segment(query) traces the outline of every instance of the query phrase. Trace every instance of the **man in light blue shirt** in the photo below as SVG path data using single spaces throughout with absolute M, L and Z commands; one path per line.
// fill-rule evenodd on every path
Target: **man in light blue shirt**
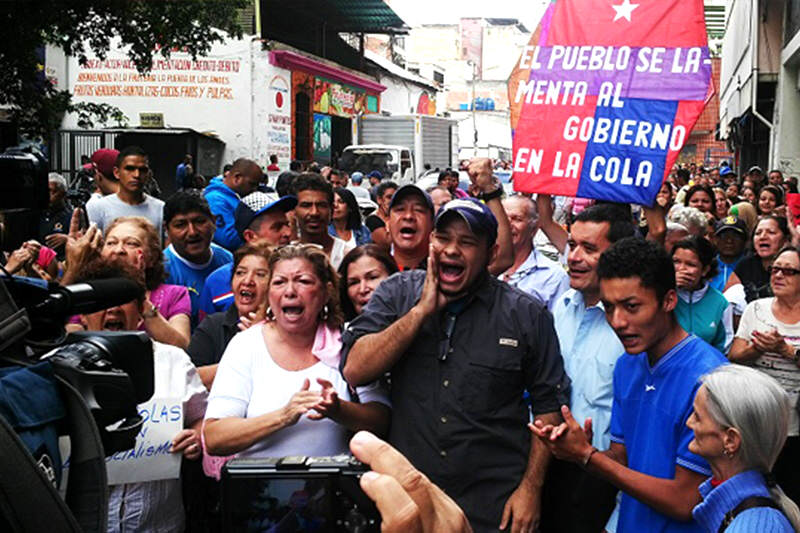
M 606 320 L 605 311 L 600 300 L 600 287 L 597 268 L 601 254 L 617 240 L 634 235 L 635 228 L 624 210 L 612 205 L 595 205 L 584 210 L 577 217 L 568 236 L 562 236 L 567 242 L 570 289 L 555 300 L 552 312 L 566 372 L 573 381 L 571 408 L 577 420 L 592 419 L 593 445 L 602 451 L 610 447 L 610 424 L 613 399 L 613 375 L 616 361 L 625 351 L 616 334 Z M 552 460 L 543 491 L 541 531 L 586 532 L 603 530 L 615 504 L 616 489 L 607 482 L 591 476 L 572 463 Z
M 527 196 L 513 196 L 503 201 L 503 206 L 507 214 L 511 229 L 514 262 L 510 269 L 502 275 L 502 279 L 510 285 L 538 298 L 552 312 L 557 298 L 569 288 L 569 278 L 560 264 L 546 257 L 534 248 L 533 240 L 538 229 L 538 213 L 536 204 Z

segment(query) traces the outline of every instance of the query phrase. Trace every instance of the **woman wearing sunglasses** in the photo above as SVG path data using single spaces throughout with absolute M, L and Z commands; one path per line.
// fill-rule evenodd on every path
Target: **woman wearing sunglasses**
M 730 361 L 751 365 L 776 379 L 786 390 L 795 409 L 791 411 L 787 441 L 775 465 L 774 471 L 779 483 L 792 500 L 800 499 L 800 478 L 796 474 L 800 465 L 800 426 L 797 407 L 800 389 L 800 250 L 794 247 L 785 247 L 778 253 L 769 269 L 771 287 L 774 297 L 764 298 L 750 302 L 745 309 L 729 354 Z

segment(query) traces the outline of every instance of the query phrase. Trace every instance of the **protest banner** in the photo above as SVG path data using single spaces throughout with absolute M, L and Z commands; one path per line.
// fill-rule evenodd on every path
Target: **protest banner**
M 553 0 L 508 80 L 513 138 L 513 177 L 515 190 L 528 193 L 544 193 L 652 205 L 663 180 L 670 171 L 713 90 L 711 79 L 712 70 L 702 0 L 637 0 Z
M 135 446 L 129 450 L 118 452 L 106 457 L 108 485 L 142 482 L 166 479 L 178 479 L 180 472 L 181 455 L 170 453 L 172 439 L 183 429 L 183 408 L 181 399 L 153 399 L 138 406 L 139 413 L 145 420 L 136 438 Z M 64 482 L 67 478 L 70 458 L 68 439 L 61 439 L 59 443 L 63 460 Z

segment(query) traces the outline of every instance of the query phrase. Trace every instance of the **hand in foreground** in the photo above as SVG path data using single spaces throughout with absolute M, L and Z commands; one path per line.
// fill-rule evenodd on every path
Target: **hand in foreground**
M 75 237 L 71 234 L 67 241 L 65 250 L 67 270 L 76 273 L 94 258 L 99 256 L 102 245 L 102 233 L 94 223 L 92 223 L 86 233 Z
M 317 382 L 322 386 L 321 394 L 322 398 L 313 408 L 314 412 L 308 413 L 307 418 L 314 420 L 319 420 L 326 418 L 334 419 L 339 415 L 341 404 L 338 395 L 331 382 L 321 378 L 317 378 Z
M 507 501 L 503 510 L 502 519 L 499 528 L 501 530 L 507 530 L 509 524 L 511 533 L 531 533 L 538 530 L 541 508 L 541 497 L 540 492 L 525 485 L 520 485 L 512 494 Z
M 193 460 L 200 458 L 202 452 L 199 433 L 197 429 L 189 429 L 188 428 L 180 431 L 172 440 L 170 451 L 172 453 L 182 453 L 186 459 Z
M 423 474 L 414 468 L 406 458 L 391 446 L 368 432 L 360 431 L 350 440 L 350 448 L 357 459 L 371 466 L 372 470 L 363 475 L 360 482 L 362 489 L 375 502 L 382 517 L 382 533 L 440 532 L 466 533 L 472 530 L 463 512 L 453 500 Z
M 300 390 L 294 394 L 290 400 L 284 408 L 284 422 L 286 426 L 290 426 L 296 424 L 302 415 L 306 414 L 316 405 L 322 401 L 322 394 L 318 391 L 309 391 L 310 381 L 306 377 Z
M 586 420 L 586 432 L 572 416 L 571 412 L 567 406 L 561 406 L 561 413 L 565 421 L 557 426 L 543 424 L 540 420 L 536 420 L 534 424 L 528 424 L 531 430 L 548 448 L 556 458 L 570 462 L 581 463 L 592 453 L 593 449 L 590 439 L 587 434 L 591 434 L 591 419 Z

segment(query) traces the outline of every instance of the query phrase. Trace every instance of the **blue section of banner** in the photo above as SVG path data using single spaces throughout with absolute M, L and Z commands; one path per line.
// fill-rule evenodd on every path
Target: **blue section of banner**
M 598 107 L 595 113 L 595 123 L 592 138 L 587 144 L 577 196 L 627 203 L 651 204 L 662 183 L 678 102 L 632 99 L 625 99 L 623 108 Z M 607 122 L 608 141 L 601 143 L 603 127 Z M 624 136 L 630 139 L 630 145 L 619 142 Z M 668 135 L 664 136 L 664 130 L 668 128 Z M 683 141 L 688 140 L 688 130 Z

